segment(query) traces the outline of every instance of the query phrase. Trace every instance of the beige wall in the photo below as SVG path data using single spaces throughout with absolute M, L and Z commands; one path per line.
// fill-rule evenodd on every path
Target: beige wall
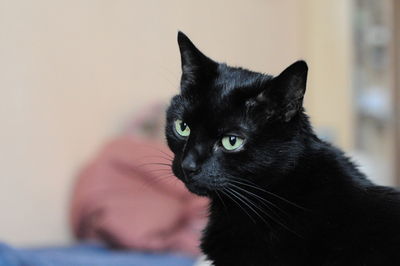
M 304 54 L 310 66 L 308 89 L 308 94 L 306 100 L 307 109 L 311 115 L 312 121 L 317 129 L 329 130 L 332 133 L 335 143 L 346 150 L 350 150 L 354 147 L 353 130 L 354 124 L 353 107 L 354 101 L 351 90 L 353 53 L 352 55 L 352 1 L 346 0 L 302 0 L 303 6 L 304 27 L 303 31 L 304 41 Z
M 35 1 L 11 0 L 0 0 L 0 210 L 1 214 L 0 239 L 15 244 L 41 244 L 54 243 L 61 244 L 70 241 L 67 223 L 67 206 L 73 180 L 79 168 L 101 145 L 107 138 L 119 131 L 130 115 L 142 105 L 157 98 L 166 99 L 176 91 L 179 75 L 179 66 L 176 33 L 178 29 L 185 31 L 207 54 L 216 59 L 266 72 L 277 73 L 292 61 L 305 56 L 303 28 L 305 22 L 302 17 L 304 11 L 301 0 L 204 1 L 180 1 L 66 0 L 62 1 L 42 0 Z M 316 106 L 314 111 L 321 107 L 314 98 L 309 101 Z M 323 63 L 313 58 L 318 66 Z M 313 28 L 310 34 L 321 29 Z M 319 54 L 309 56 L 316 58 Z

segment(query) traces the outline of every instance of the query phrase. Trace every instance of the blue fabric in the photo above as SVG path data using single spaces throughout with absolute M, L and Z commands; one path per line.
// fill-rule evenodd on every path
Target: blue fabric
M 82 244 L 69 247 L 59 248 L 16 249 L 4 244 L 0 244 L 0 266 L 192 266 L 194 263 L 194 259 L 189 257 L 173 254 L 159 254 L 138 252 L 126 251 L 113 251 L 98 245 L 88 244 Z

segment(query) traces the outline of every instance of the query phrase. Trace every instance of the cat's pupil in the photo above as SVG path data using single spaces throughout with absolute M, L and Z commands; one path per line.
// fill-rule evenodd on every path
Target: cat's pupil
M 188 125 L 184 122 L 182 122 L 181 121 L 180 126 L 181 131 L 185 131 L 185 130 L 187 126 Z
M 236 142 L 236 137 L 234 136 L 229 136 L 229 142 L 233 147 Z

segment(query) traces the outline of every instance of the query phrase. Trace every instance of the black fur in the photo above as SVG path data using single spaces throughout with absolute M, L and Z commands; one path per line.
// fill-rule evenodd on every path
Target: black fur
M 182 65 L 181 93 L 172 98 L 167 114 L 166 134 L 169 146 L 174 153 L 173 170 L 176 176 L 184 182 L 191 192 L 211 198 L 209 223 L 204 233 L 201 248 L 215 266 L 257 266 L 261 265 L 276 266 L 321 266 L 347 265 L 357 266 L 400 265 L 400 194 L 395 189 L 373 185 L 341 151 L 318 138 L 314 133 L 301 105 L 306 88 L 307 68 L 305 61 L 299 61 L 290 66 L 276 77 L 218 63 L 203 55 L 182 32 L 177 34 L 181 53 Z M 225 135 L 234 135 L 245 139 L 244 145 L 236 152 L 228 152 L 221 147 L 221 138 Z M 177 118 L 187 123 L 191 131 L 189 137 L 182 137 L 177 134 L 174 124 Z

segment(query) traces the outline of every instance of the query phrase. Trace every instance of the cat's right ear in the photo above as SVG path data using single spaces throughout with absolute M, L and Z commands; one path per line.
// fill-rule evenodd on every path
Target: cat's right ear
M 267 102 L 269 107 L 268 113 L 272 115 L 273 114 L 286 122 L 290 121 L 292 117 L 302 109 L 304 94 L 305 94 L 308 69 L 307 62 L 300 60 L 287 67 L 281 74 L 271 80 L 267 89 L 260 93 L 257 97 L 258 102 Z
M 198 78 L 204 73 L 210 70 L 211 66 L 216 64 L 215 62 L 203 54 L 191 41 L 185 34 L 180 31 L 179 30 L 177 38 L 180 51 L 181 58 L 182 78 L 186 80 L 194 82 Z

